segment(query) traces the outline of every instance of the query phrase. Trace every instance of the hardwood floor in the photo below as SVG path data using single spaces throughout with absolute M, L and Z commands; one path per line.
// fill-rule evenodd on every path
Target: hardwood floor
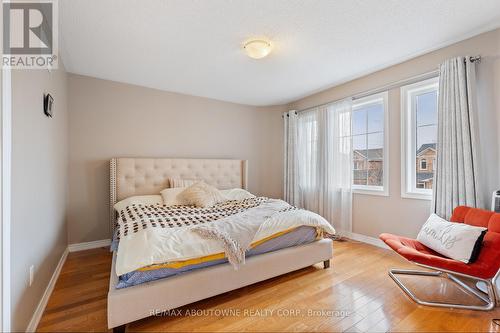
M 340 331 L 355 332 L 418 331 L 427 332 L 458 331 L 498 331 L 500 327 L 492 323 L 491 318 L 500 318 L 500 308 L 487 312 L 433 308 L 416 305 L 400 290 L 387 274 L 388 269 L 395 267 L 403 268 L 412 266 L 390 251 L 358 242 L 334 242 L 334 258 L 330 269 L 321 269 L 322 265 L 310 267 L 186 306 L 168 315 L 147 318 L 128 325 L 127 331 L 146 331 L 150 332 L 173 331 L 179 332 L 202 331 L 240 332 L 245 331 Z M 106 307 L 111 255 L 107 247 L 74 253 L 70 253 L 38 327 L 38 331 L 106 331 Z M 407 278 L 420 297 L 439 297 L 438 291 L 442 292 L 445 299 L 467 300 L 467 296 L 452 284 L 440 279 Z

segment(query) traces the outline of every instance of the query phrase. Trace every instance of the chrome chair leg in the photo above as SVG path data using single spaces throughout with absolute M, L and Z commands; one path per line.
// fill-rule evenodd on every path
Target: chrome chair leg
M 390 276 L 403 291 L 414 301 L 418 304 L 429 306 L 452 308 L 475 310 L 488 311 L 494 308 L 496 303 L 496 296 L 493 284 L 491 280 L 483 280 L 487 285 L 488 292 L 487 293 L 487 297 L 483 295 L 478 291 L 472 288 L 451 273 L 438 271 L 424 271 L 416 270 L 396 269 L 392 269 L 388 272 Z M 442 276 L 452 281 L 470 295 L 475 297 L 482 301 L 485 305 L 473 305 L 459 304 L 424 301 L 420 299 L 406 286 L 403 283 L 396 275 L 428 276 L 437 277 Z
M 496 274 L 491 280 L 496 299 L 496 306 L 500 306 L 500 294 L 498 280 L 500 277 L 500 269 Z

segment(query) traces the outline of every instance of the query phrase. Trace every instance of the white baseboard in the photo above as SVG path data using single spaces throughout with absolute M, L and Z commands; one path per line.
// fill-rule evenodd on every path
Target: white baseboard
M 92 249 L 103 247 L 107 247 L 111 245 L 111 240 L 109 239 L 106 239 L 102 240 L 88 242 L 71 244 L 68 245 L 68 248 L 69 252 L 74 252 Z
M 43 295 L 27 327 L 26 332 L 35 332 L 51 295 L 59 276 L 63 266 L 65 262 L 69 252 L 67 248 L 66 248 L 58 263 L 54 272 Z
M 381 240 L 380 239 L 364 235 L 350 232 L 352 233 L 347 233 L 346 232 L 345 237 L 353 240 L 365 243 L 386 249 L 390 248 Z

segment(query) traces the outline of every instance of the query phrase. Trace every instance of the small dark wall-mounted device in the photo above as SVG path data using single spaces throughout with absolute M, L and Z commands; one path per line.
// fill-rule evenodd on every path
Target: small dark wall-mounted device
M 52 109 L 53 105 L 53 97 L 48 93 L 46 94 L 44 94 L 43 103 L 44 111 L 45 115 L 52 118 L 53 117 L 53 113 Z
M 496 190 L 498 191 L 493 192 L 492 199 L 492 203 L 491 210 L 495 212 L 500 213 L 500 190 Z

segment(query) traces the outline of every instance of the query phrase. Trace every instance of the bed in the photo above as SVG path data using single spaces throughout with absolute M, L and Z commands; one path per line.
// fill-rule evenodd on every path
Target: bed
M 156 312 L 169 310 L 299 269 L 318 263 L 323 262 L 325 268 L 329 268 L 329 262 L 333 255 L 332 241 L 328 239 L 319 239 L 302 245 L 289 247 L 248 257 L 243 265 L 237 271 L 228 263 L 221 263 L 156 280 L 119 289 L 115 287 L 121 282 L 115 271 L 116 259 L 116 251 L 113 255 L 108 296 L 108 326 L 115 332 L 124 332 L 126 324 L 155 314 Z M 168 178 L 199 179 L 220 189 L 247 188 L 247 179 L 248 163 L 244 160 L 216 159 L 179 159 L 157 158 L 115 158 L 110 161 L 110 227 L 113 235 L 117 216 L 113 207 L 116 202 L 132 196 L 157 194 L 167 186 Z

